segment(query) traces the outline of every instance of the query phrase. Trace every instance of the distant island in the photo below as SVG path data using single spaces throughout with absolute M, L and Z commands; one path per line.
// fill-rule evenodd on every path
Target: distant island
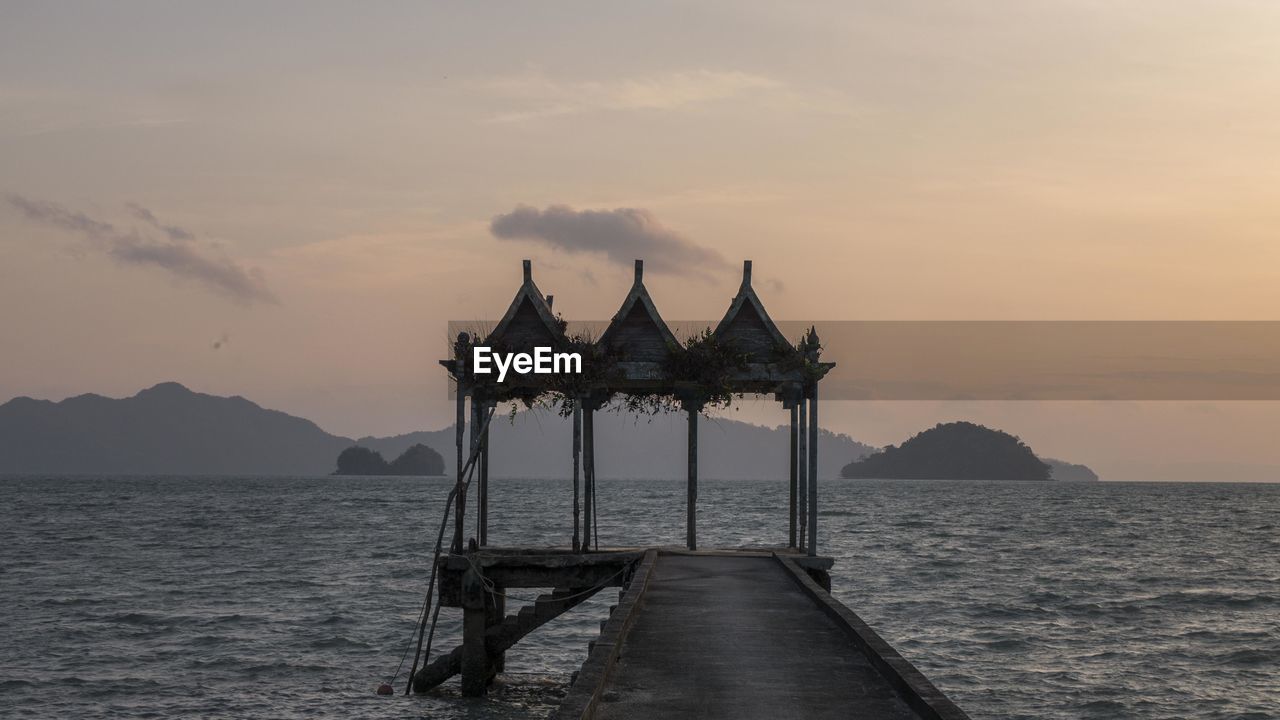
M 1043 458 L 1044 462 L 1050 464 L 1052 479 L 1056 481 L 1079 482 L 1095 482 L 1101 480 L 1096 472 L 1084 464 L 1072 463 L 1051 458 Z
M 436 450 L 420 443 L 411 446 L 392 462 L 388 463 L 378 451 L 357 445 L 347 448 L 337 457 L 337 470 L 334 475 L 371 475 L 420 476 L 440 476 L 444 474 L 444 459 Z
M 365 467 L 381 475 L 397 464 L 440 473 L 432 462 L 444 450 L 443 473 L 453 473 L 455 433 L 453 426 L 389 437 L 345 437 L 328 433 L 311 421 L 260 406 L 243 397 L 221 397 L 193 391 L 169 381 L 120 399 L 87 394 L 55 402 L 22 397 L 0 404 L 0 474 L 88 475 L 323 476 L 333 474 L 337 457 L 354 445 L 378 453 L 382 462 Z M 595 423 L 598 477 L 637 479 L 681 478 L 685 474 L 687 423 L 679 413 L 639 419 L 626 413 L 599 413 Z M 503 478 L 558 478 L 570 471 L 571 422 L 553 413 L 525 411 L 493 423 L 490 475 Z M 788 477 L 789 426 L 766 427 L 720 417 L 709 420 L 700 441 L 701 463 L 708 479 L 779 479 Z M 823 478 L 834 477 L 843 462 L 877 453 L 874 447 L 825 429 L 819 432 L 819 469 Z M 1055 480 L 1095 478 L 1087 467 L 1046 459 Z M 415 460 L 416 453 L 401 461 L 407 450 L 420 444 L 434 451 Z
M 455 429 L 451 426 L 388 437 L 346 437 L 328 433 L 309 420 L 262 407 L 243 397 L 222 397 L 196 392 L 174 382 L 165 382 L 122 399 L 86 394 L 55 402 L 22 397 L 0 404 L 0 474 L 91 475 L 331 476 L 340 452 L 355 445 L 379 452 L 383 458 L 395 458 L 417 443 L 444 453 L 444 473 L 454 473 Z M 656 479 L 685 476 L 687 425 L 682 413 L 640 418 L 624 413 L 599 413 L 595 423 L 598 472 L 601 478 Z M 525 411 L 493 422 L 490 476 L 505 478 L 556 478 L 571 472 L 571 422 L 555 413 Z M 789 427 L 766 427 L 721 417 L 708 422 L 699 447 L 706 476 L 721 479 L 786 478 Z M 825 429 L 818 434 L 821 458 L 853 459 L 874 451 L 873 447 Z M 834 477 L 840 465 L 834 460 L 819 465 L 825 477 Z
M 1085 466 L 1055 461 L 1053 465 L 1040 459 L 1027 445 L 1014 435 L 973 423 L 961 421 L 937 425 L 910 438 L 898 446 L 889 446 L 878 452 L 856 460 L 844 466 L 840 475 L 846 478 L 1029 480 L 1033 481 L 1066 480 L 1097 480 L 1097 476 Z

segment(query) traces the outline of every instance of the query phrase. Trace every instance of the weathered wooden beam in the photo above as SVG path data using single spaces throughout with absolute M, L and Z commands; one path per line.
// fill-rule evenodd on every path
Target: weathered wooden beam
M 789 435 L 790 449 L 789 456 L 790 464 L 789 487 L 789 547 L 797 547 L 797 498 L 798 466 L 797 407 L 793 404 L 790 409 L 790 431 Z
M 572 445 L 573 461 L 573 525 L 572 548 L 575 553 L 581 551 L 580 534 L 580 476 L 581 436 L 581 398 L 575 398 L 573 408 L 572 421 L 573 427 L 572 431 L 573 437 Z
M 471 425 L 469 431 L 469 456 L 476 455 L 481 443 L 482 405 L 478 393 L 473 392 L 470 405 Z M 476 482 L 475 503 L 476 501 L 475 514 L 474 538 L 478 543 L 482 536 L 481 527 L 485 489 L 482 482 Z
M 455 426 L 456 430 L 456 464 L 457 474 L 455 488 L 455 515 L 453 545 L 453 552 L 461 553 L 464 548 L 465 493 L 463 484 L 464 480 L 463 472 L 464 468 L 464 435 L 466 423 L 466 388 L 460 381 L 457 386 L 457 400 Z
M 461 658 L 462 688 L 463 695 L 475 697 L 484 695 L 495 672 L 489 658 L 485 643 L 485 634 L 488 627 L 488 617 L 486 611 L 486 593 L 480 577 L 474 570 L 467 570 L 462 579 L 463 633 L 463 648 Z
M 534 603 L 525 605 L 517 612 L 495 621 L 491 613 L 484 635 L 484 644 L 492 670 L 501 672 L 503 668 L 505 651 L 536 629 L 595 595 L 599 589 L 560 588 L 549 594 L 539 596 Z M 413 679 L 414 692 L 423 693 L 437 686 L 463 671 L 464 644 L 449 652 L 438 656 L 418 672 Z M 495 599 L 498 603 L 504 599 L 498 594 Z M 498 606 L 491 603 L 490 610 L 497 610 Z
M 687 408 L 688 420 L 688 472 L 687 495 L 687 530 L 686 534 L 687 546 L 688 550 L 696 550 L 697 546 L 696 519 L 698 488 L 698 470 L 697 466 L 698 450 L 698 410 L 691 406 Z
M 585 492 L 584 496 L 583 549 L 589 549 L 593 546 L 594 528 L 594 506 L 595 488 L 594 465 L 594 426 L 593 419 L 594 411 L 592 405 L 587 405 L 584 409 L 582 420 L 584 479 Z
M 805 399 L 801 397 L 798 404 L 798 426 L 797 430 L 798 448 L 797 456 L 798 468 L 798 510 L 799 528 L 797 549 L 804 549 L 806 543 L 807 505 L 807 474 L 808 458 L 807 447 L 808 443 L 807 422 L 807 406 Z
M 476 554 L 469 560 L 466 556 L 452 555 L 442 559 L 439 571 L 439 603 L 446 607 L 458 607 L 462 605 L 463 575 L 472 569 L 472 561 L 480 568 L 482 573 L 497 586 L 506 588 L 587 587 L 620 585 L 626 568 L 640 557 L 640 551 L 583 555 L 517 555 L 486 558 L 484 554 Z
M 808 503 L 809 517 L 807 550 L 809 555 L 814 557 L 817 553 L 818 505 L 818 439 L 819 435 L 817 399 L 817 382 L 812 387 L 809 402 L 809 430 L 810 436 L 808 450 L 809 454 L 808 473 Z
M 482 500 L 480 511 L 480 535 L 479 542 L 481 546 L 487 546 L 488 542 L 489 518 L 489 453 L 490 427 L 486 425 L 481 438 L 482 446 L 479 462 L 479 475 Z M 487 412 L 496 412 L 496 403 L 488 402 L 483 409 Z

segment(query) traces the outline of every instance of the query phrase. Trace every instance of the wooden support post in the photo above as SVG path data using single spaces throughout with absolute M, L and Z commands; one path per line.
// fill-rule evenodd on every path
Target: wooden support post
M 582 418 L 583 426 L 582 434 L 583 448 L 584 481 L 583 514 L 583 551 L 591 549 L 593 536 L 594 482 L 594 442 L 593 409 L 589 404 L 584 410 Z
M 788 547 L 797 547 L 797 499 L 798 467 L 797 406 L 793 403 L 790 408 L 790 454 L 789 511 L 789 542 Z
M 688 415 L 688 477 L 687 500 L 687 548 L 692 551 L 697 549 L 696 517 L 698 488 L 697 458 L 698 454 L 698 440 L 697 435 L 699 410 L 691 405 L 686 408 Z
M 811 389 L 811 398 L 809 402 L 809 431 L 808 494 L 808 512 L 809 516 L 807 549 L 810 556 L 817 556 L 818 495 L 818 439 L 817 386 L 815 382 Z
M 471 419 L 469 452 L 468 457 L 475 455 L 481 443 L 480 429 L 482 422 L 482 407 L 484 403 L 479 399 L 478 394 L 473 392 L 471 403 Z M 475 533 L 473 537 L 478 543 L 482 535 L 481 528 L 485 488 L 482 482 L 477 482 L 475 497 L 476 502 L 475 517 Z M 479 468 L 477 467 L 474 472 L 477 476 Z
M 598 531 L 600 520 L 598 512 L 598 488 L 596 482 L 594 431 L 594 412 L 596 408 L 594 404 L 587 409 L 584 419 L 586 424 L 584 435 L 587 444 L 585 456 L 586 466 L 586 475 L 589 485 L 589 497 L 591 517 L 591 531 L 586 539 L 593 549 L 598 550 Z
M 489 451 L 490 425 L 485 425 L 481 438 L 481 450 L 478 462 L 479 483 L 480 491 L 479 524 L 479 545 L 486 546 L 488 542 L 489 517 L 488 513 L 489 503 Z M 481 423 L 486 415 L 496 409 L 496 403 L 487 400 L 482 407 L 481 416 Z
M 804 549 L 806 537 L 807 503 L 807 442 L 808 438 L 807 427 L 807 405 L 803 396 L 798 401 L 798 426 L 797 430 L 798 446 L 797 458 L 798 468 L 798 510 L 799 528 L 797 549 Z
M 573 525 L 572 548 L 574 553 L 581 552 L 580 533 L 580 481 L 579 477 L 580 469 L 581 443 L 581 398 L 575 398 L 572 417 L 573 429 L 572 451 L 573 455 Z
M 452 552 L 461 554 L 464 548 L 465 493 L 463 486 L 464 475 L 463 470 L 465 464 L 464 453 L 464 436 L 466 424 L 466 389 L 459 383 L 457 390 L 457 401 L 455 425 L 456 431 L 456 464 L 457 472 L 455 488 L 455 513 L 454 534 Z
M 486 593 L 480 578 L 474 570 L 467 570 L 462 577 L 463 623 L 463 647 L 461 660 L 462 692 L 464 696 L 477 697 L 485 694 L 490 680 L 494 673 L 487 652 L 485 640 L 489 613 L 486 606 Z

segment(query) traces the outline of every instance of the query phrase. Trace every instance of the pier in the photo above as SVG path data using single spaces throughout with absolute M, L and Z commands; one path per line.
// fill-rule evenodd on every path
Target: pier
M 440 532 L 408 687 L 423 693 L 460 674 L 463 695 L 482 696 L 505 665 L 505 651 L 542 625 L 598 594 L 617 592 L 617 599 L 554 717 L 562 720 L 651 718 L 834 718 L 967 720 L 967 716 L 849 609 L 830 595 L 832 558 L 819 555 L 818 383 L 835 364 L 820 361 L 821 344 L 813 327 L 794 344 L 781 335 L 751 285 L 751 261 L 745 261 L 741 284 L 720 324 L 681 342 L 671 333 L 644 285 L 642 261 L 636 260 L 634 284 L 600 338 L 567 335 L 567 326 L 532 280 L 531 263 L 525 260 L 523 281 L 501 322 L 487 334 L 460 333 L 450 358 L 441 362 L 457 386 L 457 476 Z M 789 466 L 788 534 L 775 548 L 699 549 L 697 528 L 699 415 L 745 394 L 771 396 L 790 411 Z M 601 548 L 598 537 L 593 414 L 620 397 L 623 409 L 640 412 L 682 411 L 688 419 L 688 465 L 684 546 Z M 567 480 L 566 547 L 498 547 L 489 545 L 489 428 L 499 403 L 516 402 L 551 405 L 573 422 L 572 471 Z M 585 373 L 568 376 L 517 376 L 502 383 L 467 368 L 473 346 L 528 353 L 540 346 L 582 354 Z M 421 647 L 434 599 L 435 605 L 463 610 L 462 645 L 433 656 L 434 619 L 424 654 Z M 469 502 L 474 504 L 473 535 L 466 532 Z M 454 529 L 447 553 L 442 549 L 451 515 Z M 532 599 L 519 589 L 546 590 Z
M 968 717 L 809 575 L 831 560 L 813 563 L 785 553 L 731 552 L 686 553 L 653 551 L 641 578 L 633 582 L 596 643 L 571 690 L 554 716 L 563 720 L 586 718 L 621 720 L 648 718 L 865 718 L 869 720 L 920 718 L 955 720 Z

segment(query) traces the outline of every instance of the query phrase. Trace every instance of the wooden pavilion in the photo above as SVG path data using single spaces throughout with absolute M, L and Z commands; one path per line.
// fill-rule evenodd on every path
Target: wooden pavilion
M 549 393 L 557 396 L 573 422 L 573 553 L 598 550 L 593 515 L 595 495 L 594 413 L 618 396 L 658 402 L 687 413 L 688 447 L 686 547 L 697 550 L 698 448 L 698 417 L 709 404 L 739 395 L 771 395 L 791 411 L 788 547 L 816 556 L 818 547 L 817 385 L 835 363 L 820 362 L 820 342 L 813 327 L 794 345 L 785 338 L 771 318 L 752 285 L 752 262 L 744 260 L 742 281 L 725 314 L 714 328 L 681 344 L 663 319 L 643 282 L 643 260 L 636 260 L 633 284 L 603 334 L 597 340 L 567 335 L 567 323 L 552 311 L 553 296 L 544 295 L 533 280 L 530 260 L 523 260 L 523 280 L 502 319 L 486 337 L 461 332 L 456 339 L 452 358 L 441 361 L 456 384 L 456 457 L 457 479 L 453 553 L 463 553 L 468 483 L 463 479 L 468 455 L 474 456 L 476 468 L 476 545 L 488 546 L 489 435 L 487 420 L 498 403 L 514 400 L 530 401 Z M 500 384 L 494 374 L 475 374 L 470 367 L 472 347 L 480 344 L 504 352 L 533 352 L 537 346 L 582 353 L 585 371 L 581 377 L 547 380 L 544 376 L 511 374 Z M 465 431 L 469 414 L 471 429 L 469 444 Z
M 847 717 L 967 720 L 967 716 L 853 613 L 830 595 L 832 557 L 818 556 L 817 385 L 835 364 L 819 361 L 821 345 L 812 326 L 794 345 L 781 334 L 752 286 L 750 261 L 745 261 L 741 283 L 720 322 L 680 341 L 663 319 L 644 283 L 642 261 L 636 260 L 634 280 L 611 321 L 598 338 L 571 332 L 533 280 L 530 261 L 524 261 L 522 282 L 501 321 L 486 335 L 459 333 L 450 359 L 441 361 L 457 385 L 457 479 L 439 533 L 407 691 L 427 692 L 459 673 L 463 695 L 482 696 L 505 665 L 505 652 L 526 635 L 608 587 L 621 590 L 553 717 L 574 720 L 645 717 Z M 697 528 L 699 415 L 745 394 L 771 395 L 791 411 L 789 533 L 785 548 L 698 549 Z M 686 547 L 600 547 L 596 536 L 594 414 L 615 398 L 631 411 L 684 411 L 688 426 Z M 488 538 L 489 428 L 498 403 L 515 400 L 531 403 L 551 398 L 572 421 L 572 547 L 493 547 Z M 472 349 L 478 345 L 503 353 L 533 353 L 539 347 L 582 355 L 581 375 L 511 375 L 500 384 L 494 374 L 472 372 Z M 462 645 L 432 657 L 435 620 L 441 606 L 462 608 Z M 475 480 L 475 536 L 465 541 L 464 524 L 471 482 Z M 551 587 L 552 591 L 529 599 L 510 590 Z M 455 526 L 449 553 L 443 551 L 449 514 Z M 428 620 L 437 576 L 439 597 L 435 616 Z M 508 600 L 527 603 L 508 614 Z

